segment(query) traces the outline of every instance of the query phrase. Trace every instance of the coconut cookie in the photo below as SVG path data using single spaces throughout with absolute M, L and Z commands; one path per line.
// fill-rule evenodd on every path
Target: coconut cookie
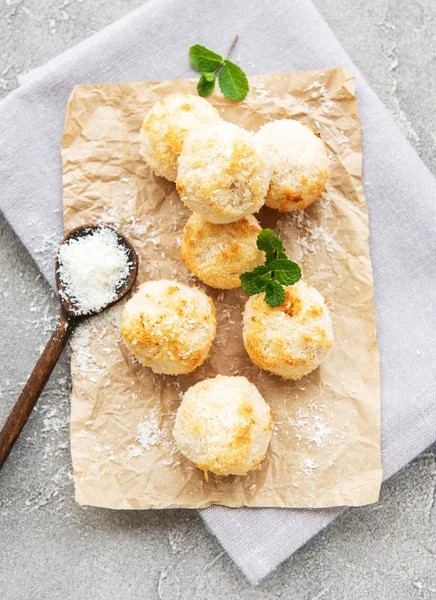
M 211 104 L 201 97 L 184 93 L 174 93 L 158 101 L 150 110 L 144 120 L 140 133 L 140 154 L 158 176 L 162 176 L 171 181 L 175 181 L 177 176 L 177 161 L 186 138 L 193 130 L 207 123 L 221 120 L 218 112 Z
M 204 126 L 191 133 L 186 140 L 179 158 L 176 186 L 182 200 L 189 209 L 199 214 L 212 223 L 229 223 L 256 212 L 262 207 L 269 184 L 271 171 L 252 134 L 231 123 L 223 121 Z
M 179 450 L 191 461 L 207 475 L 208 470 L 217 475 L 246 475 L 251 469 L 258 469 L 266 454 L 271 437 L 273 423 L 270 408 L 254 385 L 244 377 L 219 376 L 199 382 L 187 390 L 177 413 L 173 434 Z
M 240 287 L 241 283 L 239 277 L 244 271 L 250 271 L 265 261 L 265 253 L 257 248 L 257 236 L 262 229 L 254 216 L 248 216 L 229 224 L 216 224 L 208 222 L 202 216 L 193 213 L 185 226 L 181 247 L 181 256 L 184 263 L 200 280 L 212 287 L 220 289 L 228 289 Z
M 172 281 L 160 280 L 147 282 L 140 287 L 136 293 L 125 305 L 122 317 L 121 334 L 125 344 L 137 360 L 157 373 L 173 375 L 190 373 L 207 359 L 216 333 L 215 307 L 211 299 L 200 290 Z
M 333 328 L 330 313 L 323 296 L 310 284 L 300 281 L 294 285 L 285 287 L 286 296 L 281 306 L 271 307 L 264 301 L 265 293 L 253 296 L 247 301 L 243 317 L 243 339 L 246 350 L 252 361 L 261 368 L 287 379 L 297 380 L 317 368 L 327 357 L 334 341 Z
M 264 203 L 269 207 L 277 209 L 281 212 L 289 212 L 307 207 L 322 193 L 330 173 L 330 161 L 324 143 L 311 128 L 292 119 L 285 119 L 266 123 L 255 136 L 261 145 L 267 159 L 271 163 L 273 168 L 270 186 Z

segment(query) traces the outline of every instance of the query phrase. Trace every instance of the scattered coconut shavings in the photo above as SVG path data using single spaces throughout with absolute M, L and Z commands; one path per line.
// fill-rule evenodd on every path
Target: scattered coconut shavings
M 161 244 L 161 235 L 168 232 L 168 228 L 173 231 L 177 230 L 176 215 L 173 215 L 173 225 L 164 224 L 150 212 L 144 220 L 133 215 L 134 210 L 130 203 L 133 199 L 129 197 L 123 208 L 104 206 L 103 211 L 98 220 L 98 224 L 112 226 L 117 229 L 120 229 L 131 237 L 144 238 L 156 248 Z
M 142 456 L 142 450 L 138 445 L 134 444 L 130 444 L 127 448 L 127 453 L 129 458 L 132 458 Z
M 117 296 L 117 290 L 126 281 L 132 264 L 129 260 L 127 248 L 121 244 L 115 231 L 104 227 L 93 230 L 82 237 L 69 239 L 60 246 L 58 276 L 64 288 L 60 293 L 63 298 L 70 301 L 74 307 L 76 314 L 84 315 L 99 311 L 115 300 Z
M 173 554 L 177 554 L 185 550 L 186 550 L 186 531 L 181 531 L 177 529 L 169 530 L 169 543 Z
M 179 248 L 181 244 L 180 225 L 178 221 L 180 217 L 179 211 L 174 211 L 169 218 L 164 221 L 157 215 L 150 212 L 139 217 L 132 215 L 135 211 L 134 206 L 129 204 L 133 197 L 129 196 L 128 201 L 121 207 L 105 207 L 97 222 L 102 225 L 108 225 L 114 227 L 133 241 L 140 240 L 141 244 L 146 243 L 149 249 L 149 253 L 146 262 L 141 264 L 141 272 L 149 279 L 160 279 L 164 278 L 175 279 L 187 283 L 191 282 L 198 285 L 198 281 L 193 274 L 181 265 L 176 265 L 172 262 L 168 265 L 164 264 L 168 256 L 165 251 L 174 244 Z M 177 259 L 180 253 L 176 253 Z
M 327 407 L 325 404 L 317 402 L 312 398 L 305 408 L 299 407 L 296 412 L 294 419 L 288 418 L 289 424 L 294 430 L 290 435 L 293 435 L 298 442 L 302 452 L 308 451 L 312 448 L 326 448 L 326 446 L 332 444 L 332 429 L 327 423 L 322 413 Z M 315 470 L 321 466 L 315 459 L 309 456 L 305 456 L 298 459 L 298 464 L 299 470 L 296 475 L 316 479 Z M 331 467 L 334 463 L 334 459 L 330 458 L 327 464 L 323 464 L 323 469 Z M 299 388 L 303 391 L 306 388 Z
M 319 81 L 316 81 L 307 87 L 307 91 L 311 91 L 311 98 L 317 101 L 317 103 L 320 107 L 321 112 L 331 114 L 332 108 L 335 104 L 333 100 L 329 97 L 327 89 L 323 83 Z
M 167 467 L 175 467 L 180 465 L 181 461 L 179 460 L 180 454 L 179 450 L 176 445 L 174 439 L 170 440 L 165 440 L 165 444 L 169 446 L 171 445 L 174 446 L 170 453 L 169 458 L 164 459 L 160 461 L 160 465 Z
M 104 346 L 103 350 L 106 359 L 103 367 L 97 364 L 95 354 L 93 350 L 96 345 L 101 346 L 104 340 L 111 344 L 121 340 L 119 330 L 121 322 L 121 316 L 123 308 L 121 305 L 117 304 L 100 314 L 88 319 L 80 324 L 74 333 L 71 340 L 71 344 L 74 354 L 74 362 L 82 377 L 86 378 L 93 373 L 103 376 L 107 373 L 111 354 L 114 353 L 114 349 L 109 346 L 109 352 L 105 352 Z
M 324 448 L 326 444 L 326 441 L 331 433 L 331 428 L 326 425 L 321 416 L 315 416 L 312 424 L 307 428 L 311 431 L 307 439 L 308 444 L 314 443 L 318 448 Z
M 324 247 L 330 253 L 341 252 L 341 247 L 334 237 L 321 225 L 314 226 L 310 217 L 306 214 L 304 210 L 289 213 L 285 218 L 292 221 L 295 227 L 297 234 L 297 238 L 295 247 L 299 253 L 295 260 L 302 261 L 307 254 L 313 254 L 318 252 Z M 324 194 L 325 197 L 321 201 L 325 210 L 329 208 L 327 200 L 328 195 Z M 278 231 L 280 236 L 280 229 L 286 223 L 279 223 Z
M 284 112 L 290 119 L 295 110 L 301 111 L 302 101 L 291 94 L 287 94 L 284 96 L 272 93 L 270 89 L 265 88 L 264 83 L 258 82 L 260 83 L 252 83 L 250 87 L 251 93 L 250 102 L 257 100 L 262 107 L 263 111 L 269 105 L 274 105 L 275 109 L 279 108 L 284 110 Z M 268 116 L 268 120 L 272 120 L 272 118 Z M 268 111 L 264 112 L 268 115 Z
M 122 225 L 123 215 L 118 211 L 116 207 L 112 207 L 106 204 L 103 204 L 103 211 L 100 216 L 98 220 L 98 224 L 104 226 L 108 225 L 113 227 L 118 230 Z M 110 183 L 116 183 L 115 181 Z
M 159 426 L 155 412 L 154 411 L 147 417 L 142 419 L 138 425 L 136 439 L 145 450 L 149 451 L 152 446 L 158 445 L 164 441 L 165 437 Z
M 95 372 L 93 373 L 103 374 L 103 372 L 96 364 L 92 351 L 92 347 L 90 343 L 90 333 L 89 328 L 82 325 L 82 326 L 77 329 L 71 342 L 75 355 L 74 353 L 75 362 L 82 377 L 86 377 L 90 373 Z
M 59 230 L 53 229 L 49 232 L 44 233 L 41 235 L 32 235 L 31 239 L 33 244 L 35 254 L 36 254 L 40 263 L 46 269 L 50 267 L 53 268 L 54 260 L 58 249 L 59 241 Z M 33 225 L 33 221 L 29 221 L 29 226 Z
M 340 250 L 340 246 L 332 236 L 323 228 L 319 226 L 315 226 L 308 230 L 307 231 L 308 234 L 304 240 L 301 240 L 301 242 L 306 249 L 310 252 L 316 252 L 318 249 L 317 244 L 319 240 L 323 241 L 328 252 L 336 252 Z
M 23 513 L 39 510 L 47 510 L 52 511 L 59 510 L 68 505 L 72 496 L 72 482 L 69 446 L 69 403 L 68 399 L 71 389 L 68 373 L 68 364 L 64 357 L 58 366 L 61 372 L 59 377 L 49 382 L 40 401 L 34 408 L 34 418 L 39 425 L 32 431 L 24 431 L 21 435 L 21 443 L 26 445 L 37 458 L 38 471 L 41 476 L 32 481 L 30 486 L 18 487 L 14 497 L 4 494 L 0 501 L 0 516 L 9 516 L 14 519 L 17 514 L 17 507 L 21 507 Z M 4 396 L 17 396 L 25 382 L 21 381 L 10 382 L 6 379 L 0 393 L 0 403 Z M 41 328 L 45 326 L 45 321 L 43 320 L 35 326 Z M 36 297 L 41 300 L 37 292 Z
M 166 459 L 162 460 L 161 464 L 164 466 L 169 467 L 175 467 L 180 465 L 181 463 L 181 461 L 180 460 L 176 461 L 172 458 L 168 459 Z
M 112 448 L 110 445 L 106 444 L 102 446 L 101 447 L 98 443 L 95 447 L 95 451 L 98 453 L 107 452 L 111 450 Z
M 304 458 L 299 458 L 298 463 L 300 470 L 297 474 L 299 475 L 303 475 L 307 478 L 311 478 L 316 479 L 315 472 L 319 465 L 313 458 L 307 457 L 302 457 Z
M 314 445 L 318 448 L 325 448 L 331 434 L 333 430 L 327 424 L 324 418 L 320 413 L 325 409 L 325 405 L 316 403 L 313 399 L 308 403 L 306 410 L 301 407 L 296 410 L 295 419 L 289 418 L 289 423 L 295 430 L 294 434 L 296 439 L 310 447 Z

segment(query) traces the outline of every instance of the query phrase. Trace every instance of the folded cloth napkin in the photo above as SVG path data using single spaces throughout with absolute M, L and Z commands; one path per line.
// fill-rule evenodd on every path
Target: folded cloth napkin
M 357 74 L 357 70 L 313 5 L 307 0 L 272 0 L 268 3 L 251 0 L 152 0 L 139 9 L 37 70 L 22 87 L 8 96 L 0 105 L 0 208 L 52 284 L 55 247 L 63 233 L 60 145 L 66 103 L 74 84 L 81 83 L 165 79 L 192 76 L 187 57 L 189 45 L 201 43 L 224 53 L 235 33 L 241 36 L 232 58 L 250 74 L 344 66 Z M 436 360 L 436 322 L 433 317 L 436 286 L 435 235 L 436 211 L 436 182 L 397 128 L 389 114 L 359 74 L 357 90 L 360 108 L 364 149 L 364 183 L 370 218 L 371 252 L 375 281 L 375 292 L 382 375 L 382 452 L 385 477 L 389 477 L 436 439 L 435 379 L 432 370 Z M 281 509 L 230 509 L 216 506 L 200 511 L 205 523 L 252 583 L 258 582 L 337 516 L 341 509 L 303 510 Z

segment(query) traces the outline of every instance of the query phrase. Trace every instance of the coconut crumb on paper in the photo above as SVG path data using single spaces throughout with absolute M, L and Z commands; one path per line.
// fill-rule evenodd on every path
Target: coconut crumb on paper
M 309 446 L 314 445 L 319 448 L 325 448 L 327 443 L 329 443 L 332 429 L 327 423 L 324 416 L 316 413 L 325 409 L 325 404 L 318 404 L 312 400 L 308 404 L 306 408 L 300 407 L 296 410 L 295 419 L 289 418 L 289 424 L 293 427 L 295 438 Z
M 130 444 L 127 448 L 127 453 L 130 459 L 131 458 L 142 456 L 142 450 L 138 445 L 134 444 Z
M 275 109 L 280 109 L 283 113 L 283 118 L 285 118 L 286 113 L 290 113 L 290 119 L 295 110 L 301 111 L 301 100 L 296 98 L 296 96 L 289 94 L 284 95 L 280 94 L 276 94 L 266 87 L 263 82 L 252 83 L 250 87 L 251 93 L 250 98 L 250 102 L 257 101 L 263 110 L 269 105 L 274 105 Z M 274 120 L 266 114 L 267 120 Z
M 307 478 L 317 479 L 315 473 L 319 466 L 315 459 L 308 457 L 301 457 L 298 462 L 298 466 L 300 470 L 297 474 L 305 476 Z
M 328 114 L 330 113 L 335 103 L 329 96 L 329 92 L 324 83 L 320 81 L 315 81 L 307 87 L 307 91 L 311 92 L 310 97 L 317 101 L 317 105 L 318 111 L 320 106 L 322 112 Z
M 312 219 L 306 210 L 299 210 L 287 214 L 279 218 L 277 227 L 279 238 L 281 231 L 285 231 L 291 223 L 296 234 L 296 239 L 293 248 L 296 254 L 293 258 L 298 261 L 303 261 L 306 256 L 316 254 L 325 249 L 330 254 L 338 253 L 343 251 L 341 246 L 333 234 L 332 235 L 322 223 L 314 224 Z M 328 199 L 328 194 L 324 194 L 325 198 L 318 201 L 323 203 L 323 215 L 329 210 Z
M 161 443 L 165 440 L 165 436 L 160 427 L 154 410 L 151 414 L 143 418 L 138 425 L 136 439 L 145 451 L 149 451 L 151 447 L 155 446 Z
M 76 366 L 81 376 L 85 378 L 94 373 L 98 375 L 103 376 L 107 373 L 110 355 L 114 352 L 113 344 L 121 341 L 119 330 L 121 322 L 122 305 L 117 304 L 112 307 L 93 317 L 89 318 L 78 325 L 71 339 L 71 346 L 73 350 L 73 358 Z M 94 349 L 94 345 L 102 346 L 102 350 L 107 357 L 103 365 L 98 364 Z M 109 346 L 104 346 L 104 343 L 112 344 Z M 96 379 L 93 383 L 97 383 Z

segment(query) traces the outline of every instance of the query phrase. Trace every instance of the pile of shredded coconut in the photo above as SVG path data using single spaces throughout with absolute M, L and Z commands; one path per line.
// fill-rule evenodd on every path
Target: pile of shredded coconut
M 107 228 L 101 227 L 82 237 L 69 239 L 59 248 L 59 279 L 64 288 L 61 293 L 62 297 L 68 300 L 74 305 L 76 314 L 84 315 L 99 311 L 117 298 L 117 290 L 127 278 L 132 264 L 128 256 L 128 249 L 119 243 L 119 239 L 115 231 Z

